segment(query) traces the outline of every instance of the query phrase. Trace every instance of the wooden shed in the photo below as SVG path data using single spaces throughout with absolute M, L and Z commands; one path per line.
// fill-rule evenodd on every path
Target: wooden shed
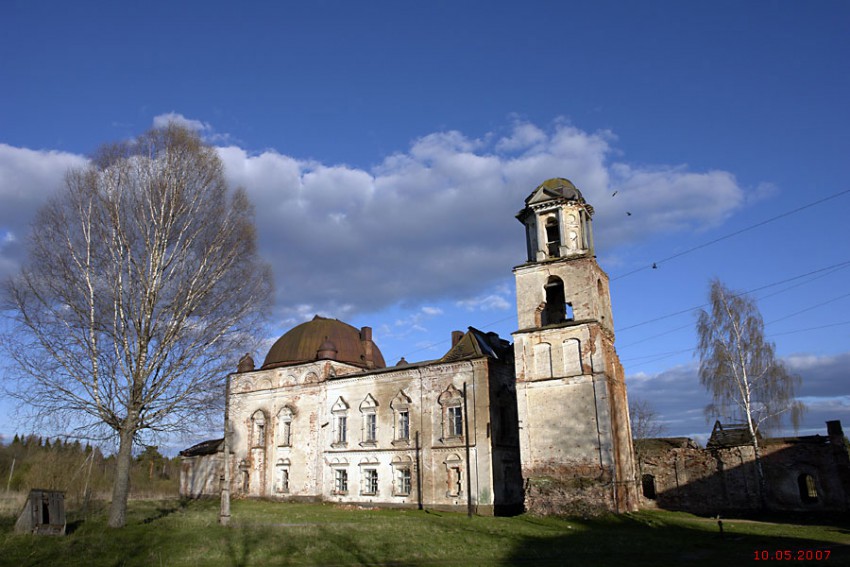
M 39 535 L 66 535 L 66 521 L 64 503 L 64 492 L 44 489 L 32 489 L 15 525 L 15 531 L 19 533 L 29 533 Z

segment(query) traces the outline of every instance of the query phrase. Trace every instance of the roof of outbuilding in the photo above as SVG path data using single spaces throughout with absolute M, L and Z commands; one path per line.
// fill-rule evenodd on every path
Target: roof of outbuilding
M 221 439 L 215 439 L 203 441 L 191 447 L 179 452 L 179 456 L 187 457 L 207 455 L 214 454 L 222 450 L 224 439 L 220 438 Z
M 318 353 L 329 341 L 337 352 L 334 360 L 367 368 L 366 353 L 360 330 L 339 320 L 321 317 L 316 315 L 313 320 L 298 325 L 279 338 L 270 349 L 262 366 L 265 369 L 296 364 L 318 360 Z M 386 367 L 383 356 L 374 341 L 372 357 L 376 369 Z

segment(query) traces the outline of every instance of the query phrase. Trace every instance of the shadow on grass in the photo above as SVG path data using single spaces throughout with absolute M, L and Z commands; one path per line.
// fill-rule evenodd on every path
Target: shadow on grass
M 156 507 L 156 512 L 152 515 L 141 520 L 145 525 L 161 519 L 165 518 L 174 513 L 186 509 L 188 506 L 189 501 L 185 499 L 182 499 L 176 502 Z
M 705 518 L 705 526 L 666 525 L 663 518 L 638 518 L 622 516 L 600 520 L 575 520 L 569 533 L 543 537 L 522 537 L 500 564 L 506 566 L 528 565 L 551 566 L 588 565 L 599 566 L 613 565 L 648 566 L 685 564 L 710 566 L 742 564 L 756 560 L 788 560 L 781 553 L 789 551 L 793 560 L 798 564 L 798 551 L 819 550 L 829 554 L 829 563 L 833 565 L 850 565 L 850 545 L 812 539 L 763 535 L 742 527 L 739 520 L 725 520 L 723 534 L 716 523 Z M 527 522 L 542 526 L 545 522 L 526 517 Z M 842 528 L 827 531 L 845 533 Z

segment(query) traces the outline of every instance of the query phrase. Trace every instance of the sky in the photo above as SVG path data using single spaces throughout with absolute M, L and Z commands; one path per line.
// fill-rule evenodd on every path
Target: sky
M 218 149 L 230 184 L 244 186 L 255 206 L 261 256 L 274 267 L 275 301 L 268 328 L 256 330 L 267 346 L 288 329 L 319 314 L 370 327 L 388 363 L 438 358 L 449 348 L 451 331 L 472 326 L 506 337 L 517 330 L 513 268 L 524 261 L 524 230 L 514 217 L 534 188 L 549 177 L 568 177 L 596 210 L 593 226 L 599 264 L 610 274 L 617 348 L 626 373 L 629 398 L 652 404 L 667 434 L 704 440 L 712 427 L 702 410 L 711 400 L 697 378 L 695 320 L 713 278 L 756 297 L 778 356 L 803 379 L 798 398 L 808 406 L 799 434 L 825 433 L 824 420 L 840 419 L 850 427 L 850 222 L 850 150 L 850 4 L 843 2 L 445 2 L 148 2 L 144 3 L 5 1 L 0 11 L 0 277 L 12 276 L 26 260 L 26 236 L 35 213 L 49 195 L 62 190 L 65 171 L 81 165 L 103 143 L 128 139 L 171 121 L 191 127 Z M 0 436 L 31 430 L 6 399 L 0 403 Z

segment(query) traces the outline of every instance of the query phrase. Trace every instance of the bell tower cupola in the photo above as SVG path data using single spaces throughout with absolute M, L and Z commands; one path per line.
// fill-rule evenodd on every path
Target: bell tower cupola
M 517 217 L 526 227 L 527 258 L 529 262 L 539 262 L 579 256 L 594 256 L 594 250 L 591 223 L 594 208 L 586 203 L 581 193 L 569 180 L 562 178 L 554 178 L 546 181 L 536 188 L 525 201 L 525 208 L 518 213 Z

